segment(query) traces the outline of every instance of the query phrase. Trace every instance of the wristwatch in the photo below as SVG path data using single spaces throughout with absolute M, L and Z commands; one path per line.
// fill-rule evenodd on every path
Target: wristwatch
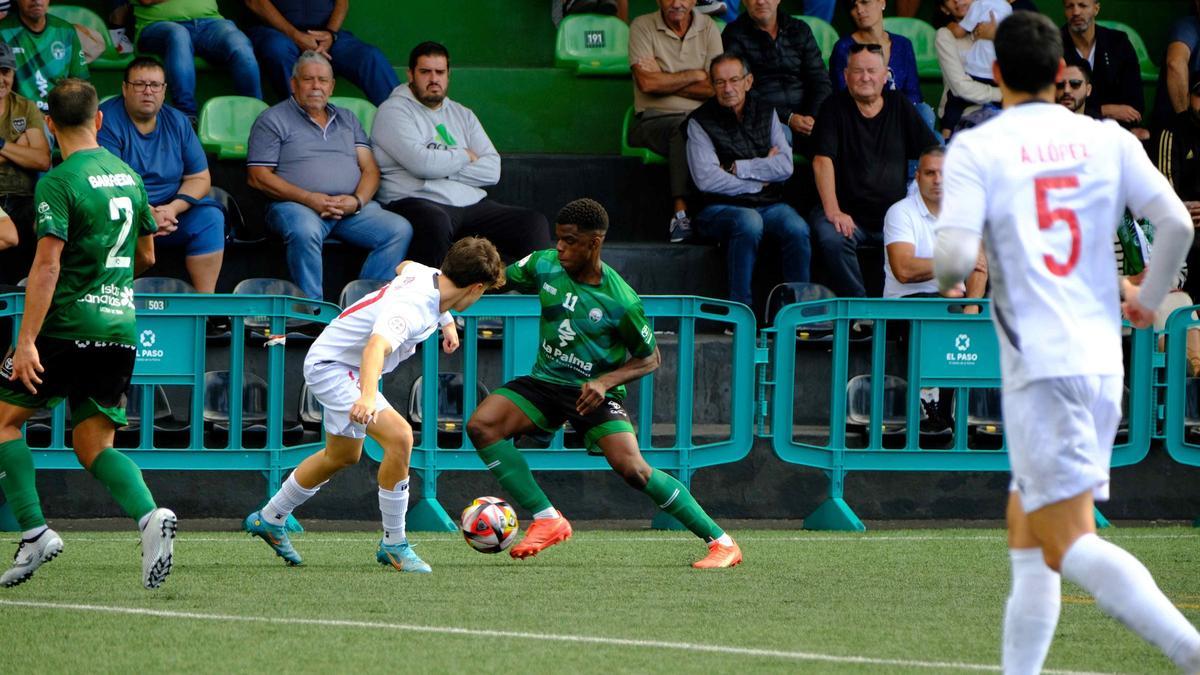
M 355 200 L 357 204 L 357 208 L 353 215 L 360 213 L 364 205 L 363 201 L 357 195 L 352 193 L 351 195 Z

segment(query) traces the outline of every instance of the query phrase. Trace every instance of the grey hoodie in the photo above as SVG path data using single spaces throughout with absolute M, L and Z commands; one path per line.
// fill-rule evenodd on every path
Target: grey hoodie
M 372 133 L 373 152 L 382 174 L 376 199 L 383 204 L 409 197 L 417 197 L 452 206 L 469 206 L 483 199 L 487 193 L 480 188 L 497 184 L 500 176 L 500 157 L 473 111 L 447 98 L 437 109 L 430 109 L 415 98 L 409 86 L 401 84 L 381 105 L 375 118 Z M 479 156 L 475 163 L 470 161 L 466 147 Z

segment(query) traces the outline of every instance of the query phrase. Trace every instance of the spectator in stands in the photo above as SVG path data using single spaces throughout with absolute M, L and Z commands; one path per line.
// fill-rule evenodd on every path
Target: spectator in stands
M 881 246 L 884 216 L 888 209 L 907 194 L 908 161 L 917 158 L 923 149 L 939 142 L 906 97 L 897 91 L 886 89 L 886 70 L 883 51 L 879 44 L 851 45 L 849 62 L 844 72 L 847 89 L 833 94 L 822 106 L 814 133 L 814 152 L 813 167 L 820 201 L 809 220 L 829 274 L 832 288 L 840 296 L 864 297 L 866 290 L 857 259 L 857 247 L 863 244 Z
M 378 187 L 380 173 L 366 135 L 354 113 L 327 103 L 335 85 L 332 66 L 324 55 L 314 51 L 304 51 L 293 66 L 292 97 L 264 111 L 255 122 L 250 133 L 247 161 L 249 185 L 265 193 L 273 201 L 267 208 L 266 222 L 269 229 L 283 238 L 290 275 L 309 298 L 323 298 L 322 244 L 329 238 L 369 250 L 360 278 L 389 280 L 394 276 L 394 267 L 406 257 L 413 229 L 405 218 L 386 211 L 372 199 Z
M 993 76 L 993 65 L 996 60 L 993 38 L 996 24 L 1012 15 L 1013 10 L 1008 0 L 971 0 L 964 17 L 945 26 L 958 38 L 972 37 L 972 46 L 962 55 L 965 74 L 976 82 L 991 86 L 996 86 Z M 951 92 L 946 95 L 941 122 L 943 128 L 956 129 L 959 121 L 972 105 L 970 100 L 961 98 Z
M 190 118 L 195 118 L 198 110 L 195 94 L 196 76 L 194 57 L 201 57 L 212 64 L 226 67 L 231 72 L 235 94 L 262 99 L 259 69 L 251 43 L 232 21 L 223 18 L 219 12 L 216 0 L 133 0 L 137 32 L 136 42 L 139 50 L 159 55 L 163 60 L 174 106 Z
M 942 201 L 942 172 L 945 150 L 940 146 L 932 146 L 923 152 L 918 163 L 915 180 L 916 190 L 892 206 L 885 215 L 884 234 L 884 264 L 885 282 L 883 294 L 884 298 L 941 298 L 933 272 L 933 256 L 936 237 L 934 229 Z M 953 389 L 921 388 L 920 397 L 924 418 L 921 422 L 921 432 L 940 432 L 953 426 Z M 982 298 L 986 290 L 987 260 L 981 247 L 974 272 L 966 279 L 964 298 Z M 962 313 L 978 314 L 979 305 L 965 305 Z M 908 326 L 901 324 L 899 333 L 907 338 Z
M 846 87 L 845 71 L 851 47 L 855 45 L 876 44 L 881 46 L 886 67 L 886 89 L 900 91 L 916 108 L 921 117 L 931 129 L 936 130 L 933 109 L 923 101 L 914 50 L 911 41 L 903 36 L 887 32 L 883 25 L 883 13 L 886 0 L 844 0 L 857 30 L 844 36 L 836 43 L 830 58 L 829 67 L 834 89 L 843 91 Z
M 1166 40 L 1167 46 L 1158 84 L 1152 128 L 1160 131 L 1170 124 L 1175 114 L 1187 110 L 1189 106 L 1188 86 L 1190 73 L 1200 68 L 1200 0 L 1193 0 L 1193 14 L 1179 18 L 1171 24 Z
M 160 62 L 150 56 L 138 56 L 125 69 L 121 96 L 107 101 L 99 107 L 104 116 L 98 139 L 99 144 L 118 156 L 142 176 L 158 228 L 155 240 L 156 248 L 184 248 L 185 264 L 194 287 L 202 293 L 214 293 L 222 263 L 225 239 L 225 223 L 223 209 L 210 197 L 211 179 L 204 151 L 186 116 L 164 103 L 166 91 L 165 72 Z
M 1077 58 L 1087 61 L 1092 69 L 1092 94 L 1089 102 L 1103 118 L 1115 119 L 1145 142 L 1151 136 L 1143 123 L 1144 103 L 1139 61 L 1128 37 L 1121 31 L 1097 25 L 1095 21 L 1101 7 L 1098 0 L 1063 0 L 1066 22 L 1061 29 L 1067 61 Z
M 491 240 L 507 263 L 551 245 L 547 218 L 531 209 L 505 205 L 489 199 L 484 187 L 495 185 L 500 179 L 501 158 L 473 111 L 448 98 L 450 63 L 448 50 L 436 41 L 417 44 L 409 55 L 408 85 L 397 88 L 378 110 L 373 129 L 374 153 L 383 174 L 378 198 L 391 211 L 406 217 L 416 233 L 409 258 L 434 267 L 439 266 L 453 242 L 465 236 L 482 236 Z
M 755 96 L 775 109 L 780 119 L 790 130 L 793 143 L 806 155 L 810 154 L 808 146 L 817 111 L 832 91 L 828 73 L 818 45 L 808 24 L 779 9 L 780 0 L 747 0 L 747 10 L 723 31 L 722 39 L 726 52 L 742 55 L 754 77 Z
M 1087 102 L 1092 90 L 1091 81 L 1091 71 L 1086 61 L 1078 60 L 1073 60 L 1064 68 L 1063 79 L 1056 83 L 1056 102 L 1066 107 L 1076 114 L 1087 114 Z
M 965 57 L 975 43 L 971 35 L 960 37 L 948 25 L 963 20 L 971 3 L 963 0 L 941 0 L 938 13 L 946 20 L 944 25 L 937 30 L 935 40 L 939 64 L 943 79 L 943 93 L 939 109 L 939 117 L 944 118 L 949 97 L 954 96 L 970 103 L 962 112 L 967 115 L 982 106 L 999 104 L 1001 97 L 999 88 L 974 79 L 967 74 L 965 67 Z M 943 123 L 940 127 L 943 137 L 948 139 L 955 129 Z
M 1191 73 L 1188 109 L 1175 115 L 1169 125 L 1159 136 L 1157 147 L 1157 161 L 1159 170 L 1165 175 L 1191 214 L 1194 223 L 1200 228 L 1200 70 Z
M 88 78 L 89 74 L 84 53 L 73 24 L 48 14 L 48 0 L 14 0 L 15 13 L 11 13 L 0 22 L 0 39 L 11 47 L 16 59 L 15 80 L 18 93 L 35 102 L 43 113 L 47 110 L 46 98 L 51 88 L 60 80 L 67 77 Z
M 687 154 L 691 176 L 700 193 L 696 225 L 699 234 L 725 243 L 731 300 L 753 307 L 751 280 L 759 246 L 765 234 L 779 248 L 785 282 L 807 282 L 809 278 L 810 246 L 808 225 L 783 198 L 783 184 L 793 173 L 792 151 L 783 126 L 771 105 L 750 92 L 755 80 L 738 54 L 723 54 L 714 59 L 710 67 L 715 96 L 690 114 L 687 125 Z
M 37 173 L 50 169 L 50 148 L 45 134 L 42 115 L 34 102 L 14 91 L 14 75 L 16 64 L 12 48 L 0 41 L 0 208 L 5 214 L 0 220 L 0 284 L 14 284 L 29 273 L 36 248 L 33 197 Z
M 259 23 L 248 28 L 247 33 L 267 77 L 280 99 L 290 95 L 289 83 L 293 64 L 303 50 L 312 50 L 325 54 L 332 62 L 336 76 L 348 79 L 362 90 L 370 102 L 378 107 L 400 82 L 384 54 L 376 47 L 360 40 L 350 31 L 341 28 L 348 12 L 348 2 L 344 0 L 246 0 L 247 7 L 258 17 Z
M 945 151 L 941 146 L 931 146 L 921 154 L 915 180 L 917 190 L 895 203 L 886 213 L 883 230 L 885 283 L 883 298 L 918 297 L 940 297 L 933 273 L 933 258 L 935 238 L 934 226 L 940 213 L 942 194 L 942 169 Z M 966 279 L 965 298 L 983 298 L 986 289 L 987 273 L 987 262 L 982 249 L 979 254 L 975 271 Z M 978 306 L 969 306 L 964 311 L 977 314 Z
M 686 145 L 682 127 L 688 114 L 714 95 L 709 79 L 708 68 L 712 60 L 723 51 L 719 29 L 709 17 L 694 9 L 695 0 L 658 0 L 659 11 L 635 18 L 630 27 L 629 58 L 633 75 L 635 116 L 629 132 L 629 144 L 648 148 L 666 157 L 669 164 L 670 186 L 674 212 L 669 228 L 671 242 L 679 242 L 690 238 L 692 232 L 685 199 L 689 190 Z

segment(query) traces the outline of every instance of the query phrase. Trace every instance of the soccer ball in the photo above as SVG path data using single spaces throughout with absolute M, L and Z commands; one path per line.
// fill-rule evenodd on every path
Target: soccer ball
M 460 527 L 465 540 L 475 550 L 485 553 L 498 553 L 508 548 L 515 541 L 519 528 L 518 521 L 515 512 L 507 502 L 495 497 L 485 496 L 476 499 L 464 509 L 461 516 Z

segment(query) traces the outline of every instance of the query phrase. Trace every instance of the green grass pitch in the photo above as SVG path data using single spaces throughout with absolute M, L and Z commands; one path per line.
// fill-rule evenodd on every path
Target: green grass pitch
M 376 533 L 306 533 L 293 538 L 306 563 L 302 568 L 286 568 L 262 542 L 234 532 L 189 532 L 182 521 L 174 572 L 163 588 L 152 593 L 139 587 L 139 553 L 133 532 L 64 532 L 65 552 L 22 586 L 0 590 L 0 672 L 509 672 L 775 672 L 834 673 L 998 672 L 999 628 L 1009 580 L 1003 533 L 998 530 L 906 530 L 853 534 L 782 531 L 736 531 L 747 561 L 733 570 L 697 571 L 687 565 L 705 552 L 702 544 L 687 534 L 643 531 L 577 531 L 573 539 L 525 562 L 473 552 L 457 535 L 414 533 L 419 552 L 435 569 L 431 576 L 406 575 L 375 564 Z M 1098 611 L 1077 587 L 1065 583 L 1062 617 L 1046 668 L 1059 672 L 1173 673 L 1168 660 Z M 1193 622 L 1200 621 L 1200 532 L 1184 527 L 1128 528 L 1104 533 L 1146 562 L 1165 592 Z

